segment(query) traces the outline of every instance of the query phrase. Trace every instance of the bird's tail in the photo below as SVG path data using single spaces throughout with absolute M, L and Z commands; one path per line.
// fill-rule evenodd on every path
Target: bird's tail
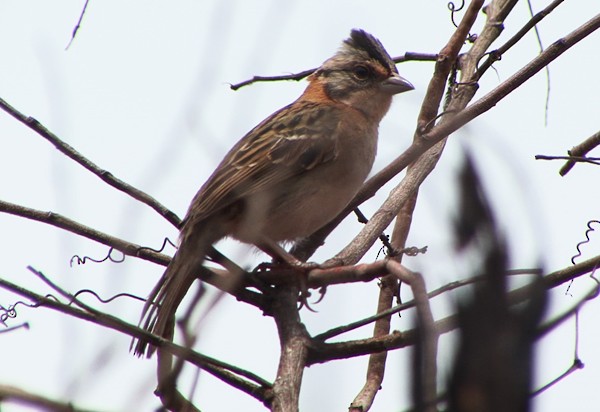
M 158 283 L 151 292 L 143 309 L 139 325 L 149 332 L 169 340 L 173 339 L 175 324 L 175 315 L 179 305 L 194 281 L 197 277 L 209 248 L 220 237 L 215 235 L 214 230 L 203 228 L 182 239 L 180 246 Z M 149 358 L 156 348 L 144 339 L 139 339 L 131 343 L 136 355 L 141 357 L 146 351 Z

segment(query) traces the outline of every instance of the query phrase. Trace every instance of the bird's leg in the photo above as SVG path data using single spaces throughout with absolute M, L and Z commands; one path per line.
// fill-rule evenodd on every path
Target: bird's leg
M 263 251 L 273 258 L 275 262 L 281 262 L 297 271 L 299 275 L 298 279 L 300 288 L 300 294 L 299 298 L 300 302 L 300 309 L 304 306 L 311 311 L 315 312 L 308 303 L 308 298 L 310 297 L 310 293 L 308 289 L 308 273 L 312 270 L 320 267 L 317 263 L 311 262 L 304 262 L 299 260 L 288 252 L 276 242 L 269 239 L 264 239 L 257 246 Z
M 263 239 L 260 244 L 257 245 L 261 250 L 270 256 L 276 261 L 282 262 L 291 267 L 299 269 L 307 272 L 320 266 L 317 263 L 311 262 L 304 262 L 299 260 L 295 257 L 289 253 L 280 245 L 278 243 L 268 239 Z

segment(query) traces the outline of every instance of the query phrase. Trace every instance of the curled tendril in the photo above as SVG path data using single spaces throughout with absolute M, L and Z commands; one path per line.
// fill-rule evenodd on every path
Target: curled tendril
M 31 308 L 36 308 L 41 304 L 36 302 L 30 303 L 23 301 L 18 301 L 12 304 L 7 307 L 0 305 L 0 322 L 3 326 L 7 326 L 6 321 L 9 319 L 13 319 L 17 317 L 17 312 L 16 308 L 20 305 L 25 306 Z M 53 295 L 47 295 L 46 298 L 51 296 L 56 299 Z
M 8 328 L 0 331 L 0 333 L 5 332 L 23 327 L 29 328 L 29 324 L 26 322 L 18 326 L 8 327 L 6 321 L 10 319 L 14 319 L 18 316 L 17 309 L 18 306 L 25 306 L 29 308 L 36 308 L 43 306 L 43 302 L 33 302 L 31 303 L 20 300 L 6 307 L 0 305 L 0 324 Z M 118 298 L 124 297 L 144 302 L 147 300 L 141 297 L 128 293 L 119 293 L 108 298 L 104 299 L 95 292 L 89 289 L 83 289 L 76 292 L 71 299 L 66 305 L 71 306 L 81 294 L 90 294 L 96 298 L 100 302 L 104 304 L 109 303 Z M 58 298 L 52 294 L 47 294 L 44 298 L 54 300 L 57 302 L 61 302 Z
M 447 6 L 449 11 L 451 12 L 451 20 L 454 26 L 458 28 L 458 25 L 455 20 L 455 14 L 463 9 L 465 5 L 465 1 L 461 0 L 461 3 L 459 7 L 456 7 L 455 3 L 452 1 L 448 2 Z
M 82 265 L 89 261 L 96 263 L 102 263 L 108 261 L 115 263 L 121 263 L 125 260 L 126 256 L 123 252 L 118 250 L 111 246 L 108 253 L 104 258 L 100 259 L 93 258 L 89 256 L 80 257 L 79 255 L 73 255 L 70 261 L 70 266 L 72 267 L 74 262 L 78 265 Z M 162 253 L 168 244 L 177 249 L 177 247 L 167 236 L 163 241 L 163 243 L 159 249 L 150 248 L 152 247 L 143 246 L 138 249 L 139 251 L 143 250 L 147 250 L 158 253 Z M 120 252 L 122 256 L 115 258 L 112 253 L 116 251 Z
M 453 1 L 448 2 L 447 5 L 448 10 L 451 12 L 451 20 L 453 25 L 458 29 L 458 25 L 455 20 L 455 14 L 463 9 L 465 5 L 465 0 L 461 0 L 461 4 L 457 7 Z M 478 35 L 469 33 L 466 39 L 469 43 L 472 43 L 476 41 L 478 37 Z
M 165 249 L 167 245 L 168 244 L 172 246 L 173 248 L 177 249 L 177 246 L 167 237 L 165 237 L 161 246 L 160 249 L 155 249 L 148 247 L 144 246 L 139 249 L 142 250 L 149 250 L 158 253 L 162 253 Z
M 144 302 L 147 300 L 141 297 L 128 293 L 120 293 L 112 296 L 106 299 L 104 299 L 97 294 L 97 293 L 92 290 L 88 289 L 83 289 L 76 292 L 73 296 L 71 300 L 68 304 L 69 307 L 80 295 L 85 294 L 90 294 L 94 296 L 98 301 L 105 304 L 109 303 L 118 298 L 125 297 L 133 299 Z
M 590 241 L 590 237 L 589 237 L 591 232 L 595 231 L 594 227 L 591 226 L 595 223 L 600 224 L 600 220 L 591 220 L 587 222 L 587 228 L 588 228 L 585 233 L 585 235 L 586 239 L 580 242 L 576 245 L 577 252 L 571 259 L 572 264 L 575 264 L 575 260 L 580 257 L 582 256 L 582 254 L 581 247 L 585 244 L 589 243 Z
M 107 256 L 102 259 L 97 259 L 87 256 L 81 257 L 78 255 L 74 255 L 70 261 L 70 265 L 72 268 L 74 260 L 77 265 L 82 265 L 89 261 L 96 263 L 101 263 L 109 260 L 114 263 L 122 263 L 125 259 L 125 254 L 121 251 L 122 256 L 119 258 L 115 258 L 111 255 L 115 250 L 115 248 L 111 247 L 108 252 Z

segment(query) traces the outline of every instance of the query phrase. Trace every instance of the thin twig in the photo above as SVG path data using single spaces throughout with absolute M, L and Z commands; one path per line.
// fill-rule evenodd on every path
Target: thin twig
M 438 411 L 434 406 L 437 393 L 437 365 L 438 333 L 435 328 L 435 324 L 426 290 L 424 279 L 420 274 L 410 271 L 394 260 L 389 260 L 387 265 L 389 272 L 398 278 L 401 282 L 410 285 L 416 305 L 417 319 L 417 326 L 419 341 L 419 346 L 420 355 L 412 377 L 415 381 L 412 385 L 418 388 L 416 402 L 422 405 L 424 411 Z
M 530 396 L 535 397 L 546 391 L 548 389 L 554 386 L 574 372 L 578 370 L 583 369 L 584 365 L 579 359 L 575 359 L 572 365 L 564 372 L 559 376 L 548 383 L 542 387 L 534 391 Z
M 179 227 L 181 220 L 177 215 L 146 193 L 117 178 L 106 170 L 102 169 L 62 140 L 33 117 L 27 117 L 0 97 L 0 108 L 20 122 L 54 145 L 56 149 L 95 175 L 110 186 L 151 207 L 168 221 L 176 227 Z
M 600 165 L 600 157 L 595 157 L 573 156 L 560 156 L 540 155 L 536 155 L 535 158 L 537 160 L 567 160 L 569 165 L 573 165 L 576 163 L 587 163 L 591 164 Z M 562 168 L 559 174 L 564 175 Z M 567 171 L 570 170 L 571 166 Z
M 537 30 L 536 25 L 553 11 L 553 10 L 565 0 L 555 0 L 541 11 L 536 14 L 514 35 L 505 43 L 497 49 L 489 53 L 487 59 L 479 67 L 477 72 L 479 79 L 496 61 L 500 60 L 505 53 L 516 44 L 533 28 Z M 541 40 L 538 41 L 541 48 Z
M 600 145 L 600 130 L 578 145 L 575 146 L 568 151 L 568 155 L 578 157 L 584 156 L 590 151 L 599 145 Z M 566 175 L 573 167 L 575 164 L 575 162 L 570 160 L 560 169 L 559 174 L 562 176 Z
M 162 265 L 169 265 L 170 257 L 164 254 L 155 252 L 152 250 L 107 234 L 75 221 L 59 214 L 49 211 L 43 211 L 29 208 L 8 202 L 0 200 L 0 212 L 6 213 L 51 225 L 116 249 L 126 255 L 136 257 Z
M 556 41 L 508 79 L 488 93 L 455 115 L 449 116 L 450 120 L 445 122 L 441 122 L 423 135 L 421 140 L 416 141 L 397 158 L 368 180 L 364 184 L 355 197 L 346 208 L 328 224 L 292 249 L 293 254 L 307 260 L 334 228 L 350 213 L 364 202 L 374 196 L 381 187 L 402 171 L 422 154 L 433 146 L 471 121 L 494 107 L 503 99 L 570 48 L 588 36 L 600 27 L 600 15 L 597 15 L 564 37 Z M 374 232 L 380 233 L 390 222 L 382 221 L 376 224 L 383 226 Z M 371 218 L 370 224 L 375 224 Z
M 343 325 L 333 328 L 314 336 L 313 339 L 321 341 L 325 341 L 332 338 L 372 323 L 381 318 L 387 317 L 394 314 L 399 313 L 411 308 L 415 307 L 415 301 L 411 300 L 406 302 L 396 305 L 384 311 L 368 317 Z M 427 294 L 427 298 L 430 300 L 447 292 L 476 283 L 482 280 L 483 275 L 479 275 L 467 279 L 451 282 L 432 291 Z M 517 269 L 507 271 L 507 275 L 542 274 L 540 268 L 533 268 L 531 269 Z M 367 273 L 365 269 L 363 273 Z
M 416 202 L 418 187 L 434 168 L 441 154 L 443 148 L 443 143 L 429 152 L 430 156 L 424 156 L 417 160 L 417 164 L 410 167 L 407 176 L 373 216 L 371 220 L 384 219 L 388 222 L 397 217 L 392 237 L 392 245 L 394 249 L 401 249 L 405 247 L 412 220 L 412 216 Z M 439 53 L 434 70 L 434 74 L 429 84 L 418 119 L 415 140 L 419 139 L 421 130 L 436 117 L 444 92 L 448 76 L 470 31 L 483 4 L 483 0 L 476 0 L 471 2 L 462 20 L 444 48 Z M 387 350 L 370 355 L 365 383 L 348 408 L 350 412 L 365 412 L 369 410 L 384 378 L 387 356 Z M 328 262 L 339 262 L 350 264 L 357 262 L 372 245 L 371 239 L 375 232 L 368 230 L 369 225 L 368 221 L 360 234 L 345 248 Z M 392 306 L 393 298 L 397 295 L 399 286 L 397 276 L 386 276 L 382 278 L 377 307 L 377 313 L 386 311 Z M 390 334 L 391 316 L 378 318 L 374 325 L 373 340 Z M 436 368 L 427 368 L 427 395 L 436 396 Z M 400 188 L 407 181 L 415 182 L 414 186 L 403 193 Z M 397 202 L 398 207 L 392 206 L 391 197 L 402 199 Z M 380 237 L 384 229 L 379 225 L 376 237 Z M 391 264 L 397 273 L 398 268 L 388 261 L 388 271 Z M 437 345 L 430 346 L 437 350 Z
M 299 81 L 307 77 L 316 71 L 318 68 L 312 68 L 298 72 L 285 75 L 265 76 L 254 76 L 250 79 L 234 84 L 230 84 L 230 88 L 235 91 L 245 86 L 258 82 L 282 81 L 289 80 Z M 404 55 L 393 58 L 394 63 L 398 63 L 408 61 L 434 61 L 437 59 L 437 55 L 433 54 L 413 52 L 406 52 Z
M 203 369 L 228 383 L 245 387 L 247 393 L 260 400 L 264 400 L 264 392 L 272 386 L 269 382 L 255 374 L 238 367 L 199 353 L 164 339 L 132 324 L 127 323 L 116 317 L 87 306 L 87 310 L 80 309 L 58 301 L 55 299 L 37 294 L 4 279 L 0 278 L 0 287 L 10 291 L 20 296 L 27 298 L 36 303 L 40 307 L 45 307 L 84 320 L 91 322 L 100 326 L 120 332 L 130 337 L 142 338 L 148 341 L 153 345 L 164 349 L 177 356 L 183 357 L 192 364 Z M 253 384 L 238 377 L 245 378 L 258 384 Z M 229 382 L 234 376 L 237 382 Z
M 317 363 L 324 363 L 336 359 L 343 359 L 396 349 L 414 345 L 418 335 L 415 329 L 400 332 L 396 331 L 386 336 L 378 338 L 371 338 L 332 343 L 325 343 L 315 340 L 309 351 L 307 363 L 308 366 Z M 578 264 L 556 271 L 544 276 L 543 283 L 546 289 L 554 288 L 576 278 L 592 272 L 600 265 L 600 255 Z M 435 322 L 435 328 L 440 335 L 456 329 L 458 325 L 457 315 L 451 315 Z M 531 294 L 531 288 L 529 284 L 509 292 L 508 299 L 511 304 L 518 304 L 529 298 Z M 539 328 L 538 338 L 543 337 L 546 328 Z
M 66 50 L 68 50 L 74 40 L 77 33 L 80 28 L 83 18 L 88 6 L 90 0 L 86 0 L 83 8 L 81 12 L 78 20 L 72 32 L 72 35 L 70 40 L 65 49 Z
M 303 374 L 306 367 L 306 361 L 310 343 L 310 337 L 300 319 L 297 307 L 297 302 L 299 287 L 295 285 L 288 285 L 279 288 L 272 293 L 273 303 L 272 308 L 273 316 L 277 326 L 281 348 L 277 376 L 273 384 L 272 392 L 273 396 L 271 407 L 271 412 L 298 412 L 299 406 L 300 391 Z
M 150 248 L 138 245 L 110 235 L 79 223 L 73 220 L 53 212 L 47 212 L 29 208 L 0 200 L 0 211 L 51 225 L 116 249 L 126 255 L 143 259 L 164 266 L 168 265 L 171 259 L 168 255 L 156 252 Z M 263 307 L 262 298 L 258 293 L 232 285 L 231 277 L 217 275 L 205 267 L 198 275 L 200 279 L 212 285 L 233 295 L 240 300 L 258 307 Z M 224 264 L 231 266 L 227 261 L 220 261 Z
M 0 385 L 0 399 L 3 405 L 5 402 L 10 403 L 14 402 L 22 407 L 28 407 L 37 410 L 41 410 L 57 412 L 90 412 L 93 410 L 79 408 L 68 402 L 63 402 L 48 398 L 44 396 L 32 393 L 16 387 L 8 385 Z

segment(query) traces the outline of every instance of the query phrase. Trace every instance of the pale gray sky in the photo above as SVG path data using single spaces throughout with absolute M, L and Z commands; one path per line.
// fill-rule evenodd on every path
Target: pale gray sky
M 296 98 L 306 85 L 302 82 L 258 84 L 233 92 L 227 86 L 257 74 L 268 75 L 294 72 L 317 66 L 334 52 L 353 27 L 362 28 L 378 36 L 392 56 L 408 51 L 439 52 L 453 30 L 444 1 L 399 2 L 381 1 L 140 1 L 92 0 L 72 48 L 64 50 L 85 1 L 22 0 L 18 2 L 0 1 L 0 96 L 28 116 L 34 116 L 73 147 L 116 176 L 146 191 L 182 217 L 192 196 L 232 144 L 267 115 Z M 543 263 L 549 271 L 566 267 L 584 233 L 587 220 L 600 218 L 597 205 L 597 167 L 579 164 L 565 179 L 558 176 L 559 163 L 534 161 L 534 154 L 560 154 L 598 130 L 599 59 L 597 51 L 600 35 L 596 32 L 551 65 L 552 82 L 548 126 L 544 126 L 546 78 L 541 73 L 498 105 L 451 138 L 442 160 L 421 191 L 409 244 L 430 247 L 427 254 L 404 262 L 425 275 L 430 290 L 467 274 L 453 255 L 448 231 L 452 217 L 457 165 L 466 146 L 474 153 L 512 247 L 513 267 L 530 267 Z M 0 382 L 74 402 L 77 406 L 110 411 L 151 410 L 160 404 L 153 395 L 155 363 L 130 356 L 126 336 L 43 309 L 20 309 L 17 321 L 29 321 L 31 329 L 0 335 L 2 358 Z M 58 213 L 106 232 L 148 246 L 158 247 L 166 235 L 175 240 L 177 232 L 154 212 L 114 190 L 57 152 L 50 144 L 5 114 L 0 112 L 0 199 Z M 163 269 L 129 258 L 122 264 L 107 263 L 68 267 L 72 255 L 103 257 L 106 247 L 43 225 L 0 213 L 0 276 L 45 294 L 49 291 L 25 267 L 31 264 L 71 291 L 90 287 L 106 297 L 123 290 L 145 296 Z M 202 352 L 274 379 L 279 348 L 273 323 L 253 309 L 230 299 L 222 301 L 203 324 L 199 337 Z M 587 366 L 534 401 L 538 411 L 597 411 L 600 397 L 596 387 L 600 379 L 598 302 L 591 302 L 580 315 L 580 356 Z M 345 410 L 363 383 L 366 358 L 314 366 L 306 371 L 302 395 L 302 410 Z M 416 62 L 399 65 L 399 70 L 417 89 L 398 97 L 381 127 L 378 169 L 408 146 L 433 64 Z M 374 283 L 331 288 L 316 313 L 302 312 L 310 332 L 316 333 L 373 313 L 378 290 Z M 537 386 L 547 383 L 571 364 L 574 340 L 572 320 L 540 343 Z M 196 398 L 204 411 L 264 411 L 255 400 L 202 373 Z M 391 354 L 384 385 L 373 406 L 374 412 L 393 412 L 408 406 L 407 350 Z M 539 27 L 545 47 L 599 12 L 596 2 L 568 2 L 563 4 Z M 531 33 L 481 81 L 480 97 L 538 54 L 536 39 Z M 573 304 L 594 285 L 587 277 L 574 283 L 569 297 L 561 287 L 553 293 L 552 317 Z M 350 220 L 329 239 L 327 248 L 315 256 L 317 261 L 339 250 L 360 225 Z M 135 323 L 142 305 L 125 299 L 99 307 Z M 507 22 L 504 41 L 529 19 L 527 4 L 521 1 Z M 250 264 L 261 257 L 227 241 L 219 248 Z M 434 302 L 436 316 L 445 315 L 458 294 Z M 394 319 L 394 329 L 410 328 L 410 316 Z M 368 216 L 392 186 L 363 208 Z M 600 240 L 583 247 L 585 257 L 596 255 Z M 448 359 L 450 338 L 443 337 L 441 361 Z M 0 289 L 0 304 L 9 305 L 15 297 Z M 349 334 L 347 338 L 369 336 L 371 327 Z M 533 1 L 536 11 L 549 2 Z M 375 260 L 375 249 L 365 260 Z M 24 410 L 9 405 L 7 411 Z

